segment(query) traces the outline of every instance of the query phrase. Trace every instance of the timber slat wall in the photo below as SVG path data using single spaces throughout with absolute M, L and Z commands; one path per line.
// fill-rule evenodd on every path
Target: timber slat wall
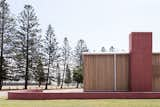
M 112 54 L 85 54 L 83 55 L 84 65 L 84 91 L 114 91 L 114 55 Z M 117 54 L 116 57 L 116 91 L 127 91 L 128 89 L 128 85 L 129 77 L 128 79 L 129 71 L 129 54 Z M 152 70 L 153 74 L 152 79 L 152 90 L 155 91 L 160 91 L 160 53 L 153 53 L 152 56 Z
M 113 70 L 113 55 L 85 55 L 84 58 L 84 71 L 85 69 L 84 76 L 84 90 L 87 91 L 106 91 L 104 90 L 112 91 L 114 87 L 113 86 L 114 77 Z
M 117 90 L 120 91 L 127 91 L 128 89 L 128 78 L 129 64 L 129 55 L 127 54 L 119 54 L 121 55 L 117 55 L 116 58 L 116 62 L 117 68 L 116 66 L 117 76 L 117 80 L 116 78 L 117 82 L 115 83 L 117 83 L 116 87 L 117 85 Z
M 153 72 L 152 85 L 152 90 L 155 91 L 160 91 L 160 53 L 156 53 L 152 55 L 152 68 Z
M 84 63 L 84 91 L 115 91 L 114 88 L 114 54 L 85 54 L 87 55 L 83 55 Z M 129 63 L 128 58 L 129 58 L 128 54 L 119 54 L 117 55 L 116 56 L 116 69 L 117 67 L 116 74 L 116 91 L 124 91 L 128 90 L 128 67 Z

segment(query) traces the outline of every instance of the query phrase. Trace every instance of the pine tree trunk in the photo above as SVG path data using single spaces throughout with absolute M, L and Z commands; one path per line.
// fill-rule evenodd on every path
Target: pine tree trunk
M 69 83 L 67 85 L 69 88 Z
M 41 82 L 39 80 L 39 88 L 41 86 Z
M 46 91 L 48 89 L 48 85 L 49 75 L 49 68 L 48 70 L 47 77 L 45 87 Z
M 66 69 L 66 64 L 64 64 L 64 69 L 62 79 L 62 83 L 60 88 L 62 89 L 63 88 L 64 78 L 65 73 Z
M 1 29 L 2 27 L 1 31 L 2 29 L 1 34 L 1 50 L 0 63 L 0 90 L 2 89 L 3 83 L 2 85 L 3 79 L 2 80 L 3 74 L 3 45 L 4 39 L 3 41 L 4 35 L 4 16 L 5 18 L 4 13 L 4 6 L 5 0 L 3 4 L 2 17 L 2 24 Z
M 49 55 L 49 60 L 48 69 L 46 81 L 45 88 L 47 91 L 48 87 L 48 83 L 50 70 L 50 53 Z
M 27 30 L 27 41 L 26 54 L 26 67 L 25 80 L 25 89 L 27 89 L 28 83 L 28 73 L 29 69 L 28 71 L 29 63 L 29 56 L 28 58 L 29 54 L 29 18 L 28 16 L 27 25 L 28 25 Z M 29 10 L 27 14 L 28 14 L 29 17 Z
M 27 67 L 26 67 L 25 80 L 25 88 L 23 89 L 27 89 L 28 83 L 28 74 Z
M 25 89 L 27 89 L 28 83 L 28 51 L 27 52 L 26 62 L 26 66 L 25 79 Z M 28 50 L 28 48 L 26 49 Z M 27 47 L 28 47 L 28 46 L 27 45 Z
M 80 87 L 79 86 L 79 83 L 77 81 L 77 85 L 76 88 Z
M 46 91 L 48 88 L 48 83 L 50 70 L 51 57 L 51 47 L 50 49 L 51 43 L 51 36 L 50 34 L 49 45 L 49 53 L 48 58 L 49 56 L 48 63 L 48 70 L 46 82 L 45 87 Z
M 1 91 L 2 86 L 2 82 L 1 81 L 3 81 L 2 76 L 3 78 L 3 34 L 2 32 L 1 42 L 2 40 L 1 45 L 1 51 L 0 64 L 0 89 Z
M 0 90 L 2 90 L 3 82 L 4 81 L 0 80 Z

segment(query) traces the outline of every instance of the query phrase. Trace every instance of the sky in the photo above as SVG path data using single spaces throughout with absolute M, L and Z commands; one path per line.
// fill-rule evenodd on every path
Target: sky
M 110 46 L 114 46 L 118 50 L 123 50 L 128 51 L 129 45 L 129 36 L 130 32 L 153 32 L 153 52 L 160 52 L 160 0 L 7 0 L 10 5 L 11 12 L 18 16 L 18 14 L 22 11 L 25 4 L 32 4 L 37 14 L 42 32 L 43 36 L 45 34 L 48 23 L 52 25 L 55 31 L 56 36 L 61 46 L 63 41 L 64 37 L 68 37 L 71 47 L 74 48 L 76 44 L 79 39 L 83 39 L 86 41 L 87 45 L 91 52 L 96 50 L 96 52 L 100 51 L 103 45 L 108 51 Z

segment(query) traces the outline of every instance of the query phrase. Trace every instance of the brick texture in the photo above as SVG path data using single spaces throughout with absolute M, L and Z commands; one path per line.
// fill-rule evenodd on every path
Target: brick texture
M 152 33 L 150 32 L 132 32 L 130 35 L 129 39 L 130 43 L 129 42 L 130 54 L 130 66 L 129 81 L 130 91 L 152 91 Z

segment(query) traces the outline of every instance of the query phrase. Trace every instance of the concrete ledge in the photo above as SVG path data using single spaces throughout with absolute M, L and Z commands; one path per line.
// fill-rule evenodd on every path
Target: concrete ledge
M 159 99 L 160 97 L 160 92 L 82 92 L 76 93 L 78 92 L 74 93 L 52 93 L 36 92 L 8 92 L 8 99 L 11 100 L 46 100 L 63 99 Z

